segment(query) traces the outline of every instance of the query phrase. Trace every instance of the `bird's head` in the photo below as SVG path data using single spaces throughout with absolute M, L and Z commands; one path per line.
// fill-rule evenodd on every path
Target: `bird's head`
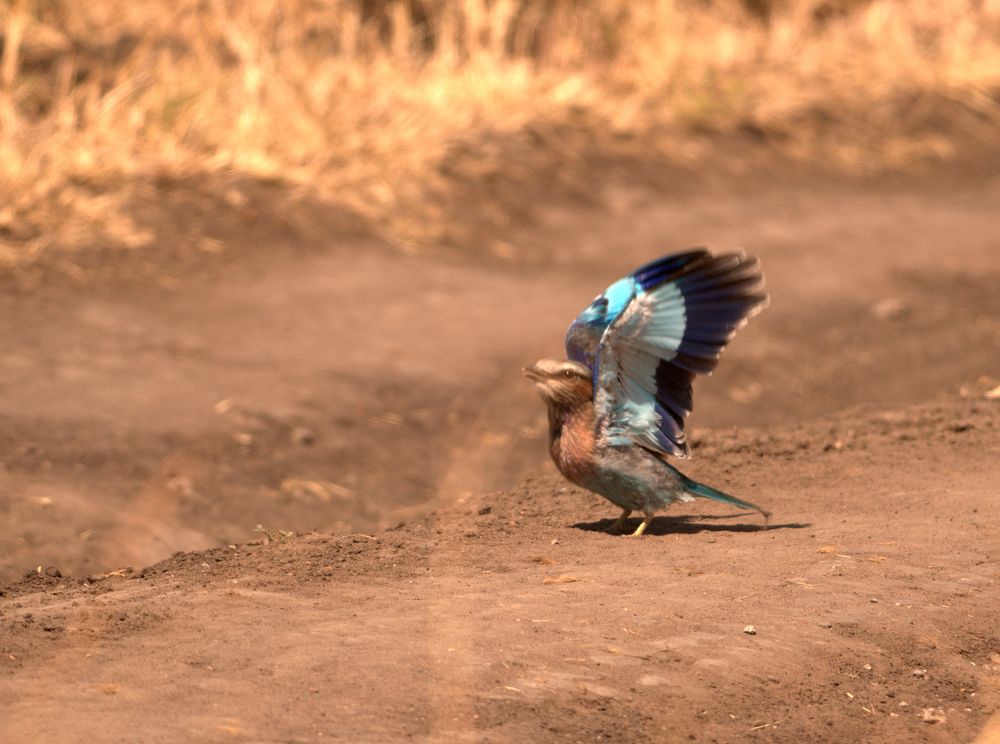
M 542 359 L 535 364 L 522 370 L 523 375 L 534 383 L 536 391 L 547 405 L 559 407 L 572 407 L 591 401 L 593 392 L 591 370 L 584 364 L 569 360 Z

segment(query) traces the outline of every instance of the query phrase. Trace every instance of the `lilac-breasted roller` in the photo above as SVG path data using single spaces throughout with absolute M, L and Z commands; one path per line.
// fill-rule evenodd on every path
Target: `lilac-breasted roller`
M 652 260 L 611 285 L 591 302 L 570 325 L 565 341 L 568 360 L 543 359 L 524 370 L 548 408 L 550 454 L 563 475 L 572 482 L 605 497 L 624 511 L 611 528 L 619 532 L 632 511 L 641 511 L 645 517 L 633 534 L 642 535 L 656 512 L 674 502 L 703 497 L 758 511 L 767 518 L 770 514 L 758 506 L 689 479 L 665 461 L 668 454 L 682 459 L 691 455 L 684 433 L 684 422 L 692 409 L 692 381 L 697 374 L 711 374 L 724 347 L 742 326 L 769 303 L 758 258 L 738 253 L 713 255 L 701 248 Z

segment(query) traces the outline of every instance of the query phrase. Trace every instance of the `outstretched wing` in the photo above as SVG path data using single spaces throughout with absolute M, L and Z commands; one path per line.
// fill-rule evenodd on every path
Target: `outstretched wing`
M 571 326 L 566 338 L 569 356 L 589 365 L 595 375 L 595 409 L 599 434 L 610 445 L 637 444 L 659 452 L 685 458 L 689 453 L 683 423 L 693 407 L 691 386 L 695 375 L 712 373 L 723 349 L 740 327 L 767 303 L 759 261 L 740 252 L 713 256 L 703 249 L 664 257 L 637 269 L 599 296 Z
M 585 308 L 573 322 L 567 331 L 565 342 L 568 358 L 585 364 L 596 373 L 598 347 L 605 332 L 637 295 L 655 288 L 663 278 L 675 273 L 692 264 L 711 256 L 705 248 L 697 248 L 686 252 L 664 256 L 637 269 L 611 285 Z

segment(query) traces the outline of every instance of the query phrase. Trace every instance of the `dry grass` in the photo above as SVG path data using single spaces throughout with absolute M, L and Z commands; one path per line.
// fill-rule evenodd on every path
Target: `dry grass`
M 753 131 L 796 159 L 820 158 L 847 168 L 900 168 L 927 157 L 947 158 L 953 147 L 946 127 L 938 131 L 933 123 L 950 120 L 990 138 L 1000 115 L 1000 0 L 939 2 L 935 0 L 815 0 L 775 2 L 585 0 L 367 0 L 107 0 L 84 4 L 65 0 L 0 0 L 0 28 L 4 29 L 0 85 L 0 262 L 25 262 L 53 245 L 68 249 L 105 244 L 134 248 L 157 242 L 149 221 L 135 218 L 136 199 L 152 205 L 162 184 L 221 183 L 220 203 L 238 211 L 247 200 L 233 182 L 275 182 L 292 197 L 338 208 L 406 250 L 469 237 L 457 227 L 471 213 L 499 234 L 515 205 L 559 178 L 578 179 L 583 154 L 630 147 L 656 158 L 695 160 L 703 156 L 705 133 Z

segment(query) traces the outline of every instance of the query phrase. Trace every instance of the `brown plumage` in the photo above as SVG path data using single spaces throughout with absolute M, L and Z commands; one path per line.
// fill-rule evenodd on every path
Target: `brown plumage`
M 536 383 L 536 389 L 546 403 L 549 427 L 549 449 L 551 457 L 562 474 L 573 483 L 581 485 L 594 474 L 595 421 L 592 402 L 593 390 L 589 371 L 581 364 L 570 361 L 542 360 L 537 364 L 523 370 L 524 375 Z

